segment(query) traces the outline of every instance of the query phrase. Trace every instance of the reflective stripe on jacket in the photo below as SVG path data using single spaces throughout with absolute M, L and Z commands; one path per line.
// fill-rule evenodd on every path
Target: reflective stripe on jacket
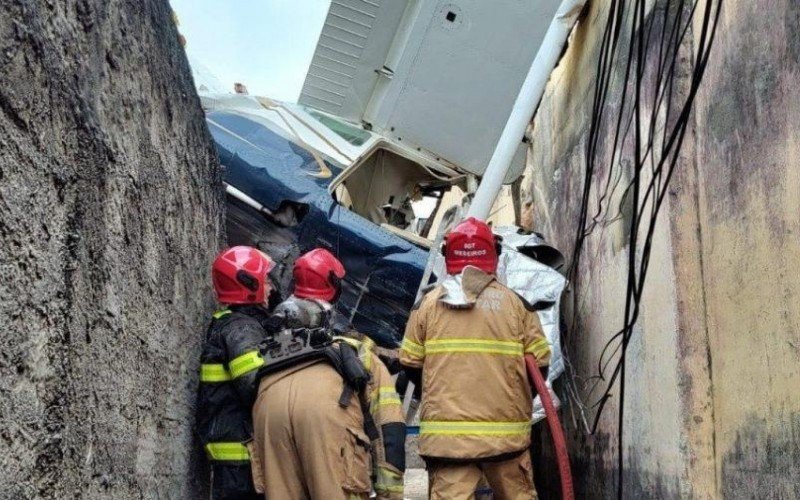
M 261 321 L 266 318 L 266 311 L 256 306 L 240 306 L 215 312 L 209 327 L 201 358 L 198 404 L 198 432 L 209 459 L 217 463 L 241 463 L 249 460 L 249 454 L 244 444 L 252 437 L 251 408 L 256 396 L 257 370 L 265 363 L 259 352 L 259 347 L 265 340 L 266 334 Z
M 423 378 L 420 431 L 420 454 L 427 457 L 450 459 L 471 459 L 496 457 L 526 449 L 530 443 L 530 419 L 532 408 L 532 395 L 523 360 L 524 353 L 533 353 L 542 367 L 549 363 L 550 349 L 545 338 L 536 311 L 513 292 L 493 279 L 480 293 L 474 306 L 470 308 L 451 308 L 439 300 L 443 291 L 440 286 L 427 293 L 411 313 L 401 348 L 400 360 L 405 366 L 423 369 Z

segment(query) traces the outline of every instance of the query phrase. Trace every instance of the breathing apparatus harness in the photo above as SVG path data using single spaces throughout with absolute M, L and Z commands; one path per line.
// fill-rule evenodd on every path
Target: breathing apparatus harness
M 313 328 L 304 327 L 296 328 L 283 328 L 274 333 L 260 349 L 265 364 L 260 368 L 258 374 L 259 378 L 281 371 L 306 361 L 321 360 L 330 364 L 343 379 L 343 388 L 337 404 L 342 408 L 349 408 L 351 397 L 355 394 L 360 404 L 364 419 L 364 430 L 371 442 L 379 438 L 379 433 L 369 410 L 369 405 L 364 395 L 364 391 L 371 379 L 371 375 L 360 359 L 357 350 L 358 341 L 351 342 L 347 339 L 334 338 L 327 311 L 316 301 L 303 301 L 316 304 L 324 314 L 325 319 L 320 326 Z

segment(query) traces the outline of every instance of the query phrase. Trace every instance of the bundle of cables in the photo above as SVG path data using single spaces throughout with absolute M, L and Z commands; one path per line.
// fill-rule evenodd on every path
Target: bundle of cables
M 705 71 L 719 22 L 722 0 L 658 0 L 647 14 L 647 0 L 609 0 L 608 12 L 598 60 L 579 216 L 568 276 L 573 288 L 572 326 L 578 324 L 582 281 L 578 270 L 588 236 L 623 218 L 630 221 L 627 237 L 627 285 L 622 326 L 608 341 L 598 361 L 596 374 L 584 377 L 589 385 L 578 388 L 576 370 L 568 364 L 566 388 L 573 410 L 578 408 L 586 433 L 594 434 L 613 389 L 618 382 L 618 497 L 622 498 L 625 377 L 626 354 L 640 311 L 640 305 L 649 266 L 656 222 L 680 158 L 694 102 Z M 569 355 L 568 348 L 581 340 L 576 336 L 564 340 L 565 358 Z M 614 137 L 609 149 L 603 149 L 601 139 Z M 612 83 L 624 67 L 624 81 Z M 594 413 L 591 426 L 586 416 L 592 409 Z

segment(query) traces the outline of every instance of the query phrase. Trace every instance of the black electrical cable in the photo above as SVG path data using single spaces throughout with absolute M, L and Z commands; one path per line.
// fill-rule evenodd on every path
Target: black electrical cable
M 679 159 L 695 98 L 704 74 L 719 22 L 722 0 L 705 0 L 696 52 L 691 51 L 689 87 L 685 97 L 675 90 L 676 71 L 689 33 L 697 14 L 698 0 L 687 6 L 687 0 L 658 2 L 650 16 L 646 16 L 645 0 L 611 0 L 598 58 L 587 150 L 587 163 L 584 175 L 578 224 L 568 275 L 573 285 L 573 326 L 577 321 L 579 310 L 579 264 L 586 241 L 603 219 L 607 224 L 612 195 L 630 163 L 633 171 L 623 192 L 620 206 L 629 205 L 631 212 L 628 239 L 627 281 L 623 326 L 608 341 L 601 352 L 596 375 L 589 378 L 594 384 L 589 393 L 590 397 L 599 383 L 606 382 L 604 392 L 591 407 L 597 409 L 589 432 L 594 433 L 615 383 L 619 380 L 619 405 L 617 427 L 618 498 L 623 498 L 625 372 L 628 347 L 638 320 L 649 265 L 656 223 Z M 606 130 L 608 102 L 614 74 L 621 56 L 617 51 L 627 43 L 627 60 L 614 121 L 613 144 L 602 187 L 597 193 L 593 218 L 588 217 L 594 176 L 602 160 L 599 143 Z M 652 76 L 648 59 L 659 7 L 663 9 L 656 50 L 658 59 Z M 567 362 L 569 383 L 574 385 L 574 368 Z M 606 378 L 606 371 L 618 353 L 612 374 Z M 578 398 L 578 391 L 573 388 L 567 394 L 572 398 Z M 647 103 L 651 106 L 646 117 L 643 108 Z M 625 147 L 633 147 L 633 153 L 626 153 Z M 616 347 L 606 360 L 611 345 Z M 644 173 L 649 173 L 649 180 L 644 182 Z M 664 133 L 657 134 L 659 123 Z M 628 137 L 632 126 L 634 138 Z M 660 148 L 655 144 L 660 134 Z
M 619 343 L 605 362 L 608 347 L 612 344 L 608 343 L 601 353 L 598 363 L 598 373 L 604 373 L 608 365 L 619 350 L 620 346 Z M 645 158 L 650 154 L 651 162 L 655 162 L 655 156 L 651 154 L 654 140 L 653 134 L 655 129 L 654 123 L 651 122 L 650 131 L 651 134 L 648 143 L 648 147 L 644 154 Z M 657 105 L 653 106 L 653 112 L 651 120 L 655 120 L 655 113 L 660 107 L 664 99 L 666 92 L 662 92 L 658 100 Z M 670 69 L 668 76 L 674 73 L 675 62 L 677 61 L 677 52 L 674 52 Z M 670 116 L 671 99 L 667 99 L 666 104 L 666 116 Z M 681 23 L 675 22 L 672 31 L 673 36 Z M 679 12 L 683 11 L 684 1 L 682 0 L 676 10 Z M 669 127 L 664 127 L 664 138 L 661 144 L 666 144 L 666 134 Z M 672 89 L 672 80 L 670 79 L 667 86 L 668 88 L 667 92 L 671 93 Z M 630 183 L 623 194 L 623 201 L 631 187 Z M 661 176 L 654 167 L 653 172 L 653 176 L 657 178 Z M 615 341 L 622 334 L 622 330 L 610 340 Z M 668 24 L 669 16 L 664 16 L 664 28 Z M 651 214 L 655 217 L 655 210 L 656 204 L 652 204 Z M 690 12 L 689 17 L 691 18 L 697 4 L 694 4 Z M 657 88 L 660 88 L 661 74 L 657 80 Z M 659 70 L 663 69 L 662 58 L 659 61 Z M 628 122 L 628 128 L 632 122 L 633 112 Z M 683 31 L 684 36 L 689 24 L 688 22 Z M 661 156 L 665 153 L 662 148 Z M 663 48 L 659 53 L 663 55 Z M 655 182 L 660 179 L 654 179 Z

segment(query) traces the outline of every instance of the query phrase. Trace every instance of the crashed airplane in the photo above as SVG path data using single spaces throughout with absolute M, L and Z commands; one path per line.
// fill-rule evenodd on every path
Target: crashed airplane
M 385 347 L 396 347 L 403 335 L 405 322 L 422 286 L 443 277 L 442 259 L 438 249 L 444 230 L 466 213 L 479 183 L 497 156 L 495 150 L 519 105 L 519 101 L 544 50 L 548 51 L 540 81 L 545 82 L 565 41 L 553 43 L 553 25 L 560 19 L 570 29 L 583 2 L 545 0 L 534 5 L 510 0 L 461 2 L 333 0 L 297 105 L 249 95 L 201 92 L 201 98 L 223 170 L 228 199 L 228 243 L 259 245 L 283 264 L 274 273 L 280 289 L 287 289 L 291 275 L 286 265 L 311 247 L 324 246 L 336 254 L 348 270 L 339 304 L 340 326 L 363 332 Z M 554 352 L 550 380 L 562 373 L 559 332 L 559 299 L 566 282 L 558 270 L 564 258 L 537 234 L 527 234 L 515 226 L 494 228 L 505 239 L 498 278 L 536 305 Z M 499 183 L 512 183 L 523 173 L 527 148 L 520 133 L 513 143 Z M 428 217 L 415 217 L 414 205 L 424 200 L 436 207 Z
M 313 110 L 294 105 L 275 103 L 247 96 L 204 98 L 208 123 L 223 167 L 228 197 L 228 239 L 230 244 L 253 244 L 265 250 L 283 265 L 278 267 L 276 281 L 283 290 L 287 289 L 292 261 L 301 253 L 317 246 L 326 247 L 339 257 L 348 271 L 338 303 L 340 318 L 385 346 L 394 347 L 402 336 L 404 326 L 422 277 L 430 245 L 424 237 L 407 229 L 413 220 L 392 206 L 402 207 L 410 198 L 405 185 L 415 185 L 422 195 L 439 196 L 442 190 L 463 180 L 463 175 L 452 169 L 428 170 L 402 155 L 410 153 L 403 148 L 395 148 L 381 136 L 326 116 L 321 122 L 312 113 L 322 116 Z

